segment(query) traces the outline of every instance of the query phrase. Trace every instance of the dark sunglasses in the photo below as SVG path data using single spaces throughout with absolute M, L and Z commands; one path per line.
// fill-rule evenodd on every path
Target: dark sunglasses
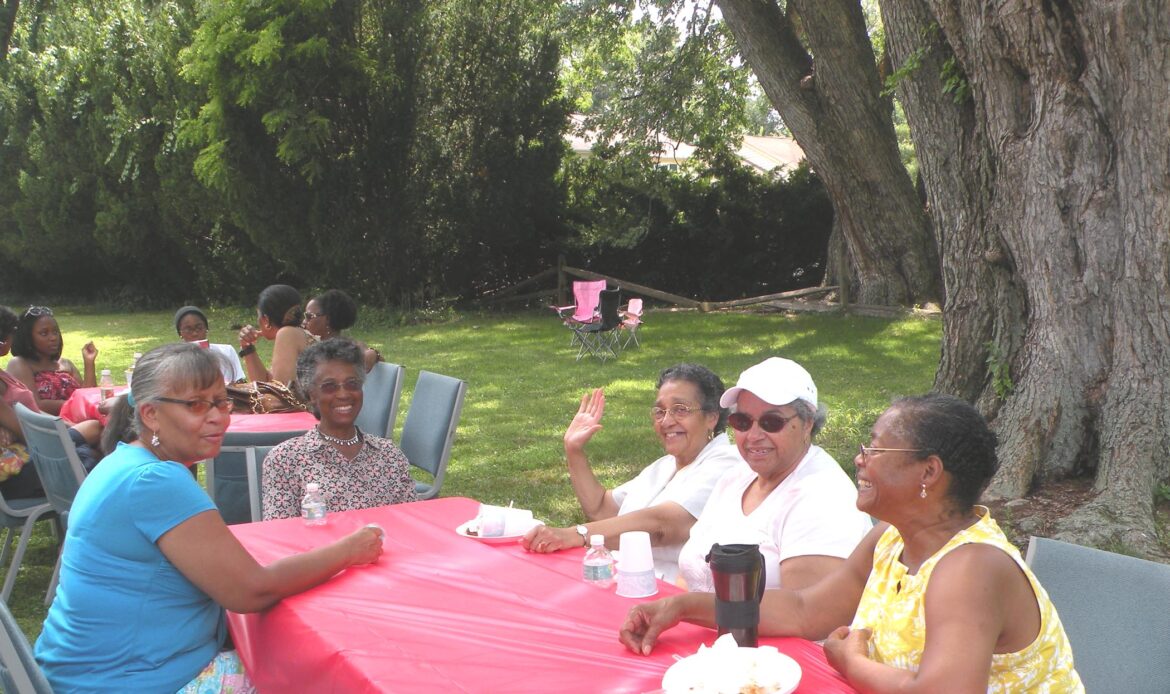
M 768 433 L 776 433 L 782 430 L 796 415 L 785 417 L 777 413 L 772 412 L 763 414 L 758 420 L 744 413 L 736 412 L 728 416 L 728 424 L 738 432 L 748 432 L 754 423 L 758 422 L 760 429 Z
M 158 397 L 157 401 L 183 405 L 193 414 L 200 415 L 206 414 L 213 406 L 225 414 L 231 413 L 233 409 L 233 401 L 227 398 L 218 398 L 214 400 L 197 399 L 187 400 L 165 397 Z
M 50 308 L 42 306 L 30 306 L 24 313 L 22 317 L 32 317 L 53 316 L 53 312 Z
M 327 381 L 317 385 L 317 389 L 322 393 L 330 395 L 335 393 L 343 387 L 347 391 L 353 393 L 360 392 L 363 387 L 362 382 L 356 379 L 348 379 L 342 383 L 338 383 L 334 381 Z

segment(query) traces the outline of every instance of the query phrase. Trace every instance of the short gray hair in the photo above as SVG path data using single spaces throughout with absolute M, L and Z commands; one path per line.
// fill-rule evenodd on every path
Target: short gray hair
M 810 438 L 815 438 L 823 428 L 827 420 L 828 410 L 824 403 L 819 404 L 815 410 L 811 404 L 802 399 L 798 399 L 788 404 L 796 410 L 796 416 L 804 421 L 813 423 Z

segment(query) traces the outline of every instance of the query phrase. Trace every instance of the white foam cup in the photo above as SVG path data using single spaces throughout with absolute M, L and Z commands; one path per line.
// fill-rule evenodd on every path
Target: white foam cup
M 630 573 L 635 573 L 654 570 L 654 561 L 651 546 L 649 533 L 645 531 L 629 531 L 621 534 L 619 542 L 619 554 L 622 566 Z
M 637 598 L 647 597 L 656 594 L 658 590 L 657 579 L 653 568 L 641 571 L 630 571 L 620 560 L 617 564 L 617 583 L 616 594 L 622 597 Z

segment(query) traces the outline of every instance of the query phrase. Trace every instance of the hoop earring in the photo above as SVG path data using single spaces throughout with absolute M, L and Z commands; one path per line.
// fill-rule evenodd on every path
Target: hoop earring
M 707 439 L 709 441 L 713 440 L 715 436 L 714 430 L 708 430 Z
M 920 498 L 925 499 L 927 498 L 927 494 L 925 482 L 924 484 L 923 482 L 920 494 Z

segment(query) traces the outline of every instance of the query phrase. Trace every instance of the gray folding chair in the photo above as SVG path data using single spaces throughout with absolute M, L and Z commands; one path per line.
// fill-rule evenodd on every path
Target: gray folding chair
M 45 497 L 5 499 L 0 492 L 0 526 L 6 529 L 3 547 L 0 551 L 0 567 L 8 561 L 14 536 L 18 536 L 16 547 L 12 554 L 0 595 L 0 602 L 6 603 L 12 591 L 35 525 L 38 521 L 53 519 L 52 506 Z M 28 469 L 22 470 L 21 474 L 31 474 L 36 468 L 31 463 Z
M 416 481 L 416 492 L 421 500 L 437 497 L 444 478 L 467 387 L 466 381 L 422 370 L 417 381 L 403 427 L 400 447 L 412 465 L 428 472 L 433 478 L 430 483 Z
M 379 437 L 392 438 L 401 394 L 403 388 L 405 370 L 403 366 L 379 361 L 367 374 L 363 386 L 363 405 L 355 423 L 362 431 Z
M 1125 692 L 1129 694 L 1164 694 L 1170 691 L 1170 566 L 1136 558 L 1040 537 L 1031 537 L 1025 560 L 1045 589 L 1056 607 L 1072 647 L 1076 666 L 1087 692 Z
M 33 651 L 26 637 L 6 604 L 0 603 L 0 620 L 3 624 L 3 632 L 0 636 L 0 683 L 3 691 L 15 694 L 52 694 L 52 689 L 35 659 Z
M 265 458 L 274 446 L 253 446 L 245 449 L 245 461 L 248 484 L 248 490 L 251 518 L 252 522 L 262 521 L 263 517 L 262 494 L 263 469 L 262 465 Z
M 302 435 L 305 431 L 286 431 L 282 432 L 267 432 L 227 433 L 218 456 L 205 462 L 205 482 L 207 490 L 226 524 L 247 523 L 259 518 L 253 515 L 249 492 L 249 481 L 246 459 L 248 449 L 263 446 L 271 447 L 288 439 Z
M 77 452 L 64 421 L 59 417 L 32 411 L 18 402 L 14 408 L 21 425 L 27 447 L 51 508 L 56 512 L 62 531 L 68 528 L 68 516 L 74 499 L 87 474 Z M 59 554 L 45 603 L 51 603 L 56 587 L 60 566 Z

